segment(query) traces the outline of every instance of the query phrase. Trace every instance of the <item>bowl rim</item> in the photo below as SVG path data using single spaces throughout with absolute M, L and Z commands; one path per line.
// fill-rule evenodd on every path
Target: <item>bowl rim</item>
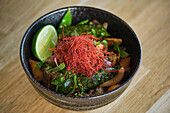
M 87 6 L 67 6 L 69 7 L 65 7 L 57 9 L 45 14 L 37 19 L 29 26 L 24 35 L 21 42 L 20 47 L 20 61 L 24 70 L 26 73 L 27 77 L 31 78 L 29 79 L 31 80 L 42 89 L 54 95 L 66 98 L 77 99 L 95 99 L 115 93 L 123 87 L 125 87 L 133 78 L 138 70 L 141 63 L 142 55 L 142 49 L 139 38 L 138 37 L 134 30 L 131 28 L 129 24 L 128 24 L 123 20 L 114 14 L 111 13 L 105 10 L 93 7 Z M 140 59 L 139 57 L 139 62 L 137 62 L 137 65 L 134 70 L 130 77 L 123 83 L 117 88 L 109 92 L 106 92 L 106 93 L 94 96 L 86 97 L 74 97 L 68 96 L 61 94 L 59 94 L 47 88 L 34 79 L 34 78 L 26 66 L 26 65 L 24 61 L 23 52 L 24 44 L 28 34 L 29 34 L 30 31 L 39 21 L 40 20 L 46 17 L 47 16 L 57 13 L 64 10 L 67 10 L 68 8 L 72 9 L 77 8 L 84 8 L 89 9 L 89 8 L 93 10 L 97 10 L 101 12 L 106 13 L 113 16 L 117 19 L 118 19 L 127 27 L 128 27 L 131 32 L 132 32 L 135 37 L 133 38 L 136 38 L 139 45 L 140 53 L 139 51 L 140 56 L 139 54 Z

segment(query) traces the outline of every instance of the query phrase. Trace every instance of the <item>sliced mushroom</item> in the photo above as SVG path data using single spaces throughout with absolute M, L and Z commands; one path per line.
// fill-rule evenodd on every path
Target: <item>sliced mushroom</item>
M 101 84 L 100 87 L 108 87 L 112 85 L 116 84 L 122 80 L 124 75 L 125 71 L 123 67 L 121 67 L 121 68 L 116 76 L 109 80 Z
M 88 95 L 93 96 L 95 91 L 94 89 L 90 89 L 88 93 Z
M 108 23 L 106 22 L 104 22 L 102 26 L 107 30 L 108 26 Z
M 127 70 L 125 71 L 130 71 L 130 63 L 131 57 L 127 57 L 120 60 L 120 67 L 123 67 Z
M 106 93 L 105 92 L 103 87 L 97 87 L 95 93 L 94 91 L 94 95 L 98 95 Z
M 117 84 L 110 86 L 107 90 L 106 92 L 107 92 L 111 91 L 120 86 L 120 84 Z
M 40 69 L 36 69 L 37 66 L 38 68 L 37 63 L 39 63 L 39 62 L 29 59 L 29 63 L 30 63 L 33 75 L 34 78 L 38 81 L 42 81 L 43 77 L 43 73 Z
M 114 45 L 112 44 L 114 43 L 118 43 L 118 45 L 121 45 L 122 43 L 122 39 L 116 38 L 103 38 L 108 42 L 108 46 Z
M 94 21 L 90 21 L 89 24 L 92 25 L 101 25 L 101 23 L 100 23 L 96 20 L 92 20 Z
M 85 94 L 84 92 L 83 97 L 89 97 L 90 95 L 86 93 Z

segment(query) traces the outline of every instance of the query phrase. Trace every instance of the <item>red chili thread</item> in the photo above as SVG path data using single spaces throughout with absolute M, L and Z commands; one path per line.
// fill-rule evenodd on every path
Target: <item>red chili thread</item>
M 83 76 L 91 77 L 100 70 L 110 66 L 106 61 L 104 61 L 106 58 L 107 57 L 103 54 L 108 55 L 113 54 L 106 51 L 108 50 L 102 50 L 98 49 L 94 46 L 92 42 L 98 40 L 98 38 L 97 38 L 92 35 L 81 35 L 79 36 L 75 36 L 71 37 L 63 38 L 63 40 L 58 41 L 58 43 L 56 48 L 54 51 L 54 58 L 55 56 L 57 60 L 58 58 L 59 63 L 60 63 L 64 62 L 68 71 L 72 71 L 73 73 L 80 74 L 80 73 L 84 75 Z
M 62 31 L 63 39 L 65 37 L 64 32 L 64 26 L 61 28 L 63 28 Z

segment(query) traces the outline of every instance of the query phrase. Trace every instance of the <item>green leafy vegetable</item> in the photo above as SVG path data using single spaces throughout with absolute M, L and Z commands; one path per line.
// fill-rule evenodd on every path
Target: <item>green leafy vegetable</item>
M 105 40 L 104 40 L 101 42 L 105 45 L 106 49 L 108 46 L 108 42 Z
M 96 46 L 96 41 L 94 41 L 91 43 L 95 45 L 93 46 Z
M 52 68 L 50 63 L 45 63 L 49 61 L 48 60 L 44 60 L 38 63 L 36 63 L 37 65 L 36 69 L 41 69 L 43 67 L 50 69 L 48 68 Z
M 75 91 L 75 87 L 73 87 L 72 91 L 67 94 L 67 96 L 71 96 Z
M 77 86 L 77 77 L 75 73 L 74 76 L 74 85 Z
M 90 21 L 88 20 L 84 20 L 80 22 L 76 25 L 83 25 L 88 23 Z
M 64 61 L 63 63 L 62 63 L 58 66 L 51 69 L 45 72 L 48 74 L 53 73 L 55 73 L 64 69 L 65 67 Z
M 57 84 L 56 86 L 56 90 L 55 91 L 57 92 L 59 86 Z
M 67 94 L 67 96 L 73 95 L 72 94 L 76 91 L 74 90 L 78 87 L 77 82 L 77 76 L 78 75 L 74 74 L 74 85 L 72 91 Z
M 100 80 L 100 78 L 98 74 L 95 74 L 95 77 L 98 79 L 96 80 Z
M 72 22 L 72 19 L 69 7 L 68 10 L 62 19 L 59 25 L 59 28 L 62 28 L 63 26 L 67 27 L 65 26 L 70 26 Z
M 118 53 L 119 54 L 120 54 L 120 50 L 118 44 L 116 43 L 114 44 L 114 48 Z
M 51 80 L 51 84 L 56 85 L 60 84 L 60 80 L 58 79 L 54 79 L 56 80 Z
M 70 26 L 66 27 L 63 29 L 64 28 L 60 28 L 57 30 L 57 34 L 58 33 L 60 38 L 62 39 L 63 37 L 63 32 L 65 36 L 66 37 L 78 35 L 80 35 L 84 33 L 91 34 L 95 36 L 96 37 L 102 38 L 104 36 L 110 36 L 106 30 L 107 29 L 102 28 L 104 27 L 100 25 L 78 25 L 74 26 Z
M 99 40 L 96 45 L 100 45 L 101 43 Z
M 51 81 L 51 84 L 56 85 L 56 92 L 62 94 L 66 94 L 64 95 L 71 96 L 73 93 L 76 96 L 83 96 L 84 92 L 92 88 L 94 88 L 98 86 L 100 84 L 110 79 L 115 76 L 115 73 L 111 73 L 103 71 L 104 70 L 101 70 L 97 71 L 101 74 L 96 73 L 94 77 L 91 78 L 79 76 L 78 78 L 77 75 L 72 73 L 73 72 L 69 72 L 69 74 L 70 75 L 66 74 L 65 81 L 62 73 L 60 77 L 61 78 L 56 78 Z M 102 74 L 101 75 L 101 76 L 98 75 Z M 107 76 L 110 75 L 110 77 Z M 69 77 L 67 76 L 71 76 Z
M 97 37 L 97 33 L 96 33 L 95 29 L 91 29 L 92 34 L 96 37 Z
M 126 48 L 125 47 L 121 49 L 120 52 L 120 57 L 124 58 L 129 56 L 129 53 L 126 52 Z

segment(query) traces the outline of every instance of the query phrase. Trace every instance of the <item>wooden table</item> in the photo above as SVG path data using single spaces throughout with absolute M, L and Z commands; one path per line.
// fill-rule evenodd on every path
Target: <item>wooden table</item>
M 53 105 L 42 98 L 33 88 L 28 80 L 19 60 L 19 53 L 20 43 L 23 36 L 28 27 L 34 21 L 41 16 L 48 12 L 62 7 L 76 5 L 82 5 L 91 6 L 103 9 L 113 13 L 121 18 L 127 22 L 135 31 L 139 37 L 142 47 L 142 60 L 141 65 L 136 75 L 127 90 L 115 101 L 101 108 L 94 110 L 84 112 L 84 113 L 121 112 L 154 112 L 165 113 L 170 112 L 170 59 L 170 12 L 170 0 L 121 0 L 75 0 L 40 0 L 42 1 L 34 0 L 1 0 L 0 3 L 0 72 L 0 113 L 22 113 L 26 112 L 37 113 L 50 113 L 54 112 L 69 113 L 73 112 L 73 111 L 62 109 L 58 107 Z

